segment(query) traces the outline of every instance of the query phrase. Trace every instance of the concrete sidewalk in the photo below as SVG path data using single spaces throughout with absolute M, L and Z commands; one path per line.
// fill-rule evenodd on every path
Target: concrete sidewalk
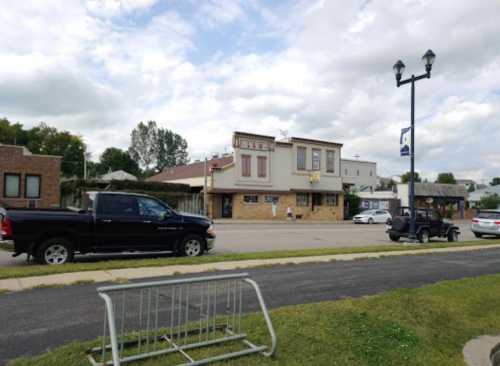
M 102 282 L 120 281 L 126 279 L 134 279 L 160 277 L 184 274 L 217 271 L 241 269 L 263 266 L 283 265 L 335 261 L 350 261 L 360 259 L 369 259 L 390 256 L 413 255 L 419 255 L 433 253 L 443 253 L 472 251 L 488 249 L 500 249 L 500 244 L 495 245 L 469 246 L 460 247 L 429 249 L 407 250 L 387 252 L 347 254 L 300 257 L 294 257 L 274 259 L 250 260 L 218 262 L 196 265 L 177 265 L 158 267 L 147 267 L 124 269 L 89 271 L 8 279 L 0 280 L 0 290 L 19 291 L 41 286 L 66 285 L 89 281 Z

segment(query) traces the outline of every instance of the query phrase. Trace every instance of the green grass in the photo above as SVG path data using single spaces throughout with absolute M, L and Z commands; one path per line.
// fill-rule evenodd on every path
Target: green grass
M 207 255 L 199 257 L 167 257 L 148 259 L 122 259 L 102 261 L 87 263 L 78 262 L 55 266 L 41 265 L 28 265 L 13 267 L 6 267 L 0 268 L 0 279 L 14 278 L 55 274 L 86 271 L 147 267 L 161 267 L 165 266 L 199 264 L 233 261 L 268 259 L 330 255 L 393 251 L 438 248 L 487 245 L 500 244 L 500 240 L 476 241 L 452 243 L 444 242 L 436 242 L 424 245 L 416 244 L 400 244 L 358 247 L 306 249 L 300 250 L 287 250 L 232 254 Z
M 375 296 L 278 308 L 271 312 L 272 320 L 278 335 L 278 352 L 275 358 L 269 359 L 259 355 L 239 359 L 218 365 L 246 366 L 269 365 L 296 366 L 300 365 L 379 366 L 401 365 L 418 366 L 456 366 L 464 365 L 462 349 L 466 342 L 477 336 L 485 334 L 496 334 L 500 332 L 500 275 L 491 275 L 455 281 L 446 281 L 416 289 L 399 289 Z M 38 366 L 87 365 L 85 350 L 100 343 L 96 341 L 83 343 L 76 342 L 50 351 L 37 357 L 14 360 L 8 366 Z M 261 316 L 251 314 L 244 318 L 243 324 L 251 339 L 261 344 L 267 344 L 269 339 Z M 173 365 L 182 360 L 174 356 L 167 356 L 131 364 L 143 366 L 164 366 Z M 188 352 L 196 358 L 228 350 L 235 350 L 232 346 Z

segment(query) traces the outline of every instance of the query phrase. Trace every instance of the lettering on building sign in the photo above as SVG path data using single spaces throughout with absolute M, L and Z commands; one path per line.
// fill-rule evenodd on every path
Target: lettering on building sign
M 266 142 L 254 141 L 243 139 L 237 139 L 236 142 L 235 147 L 239 147 L 239 148 L 252 150 L 263 151 L 273 151 L 274 147 L 272 143 Z

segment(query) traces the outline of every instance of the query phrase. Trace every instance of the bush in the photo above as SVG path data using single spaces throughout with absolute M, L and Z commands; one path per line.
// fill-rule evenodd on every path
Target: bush
M 488 195 L 484 197 L 481 198 L 480 203 L 480 208 L 485 209 L 496 209 L 500 207 L 500 197 L 497 193 L 492 195 Z

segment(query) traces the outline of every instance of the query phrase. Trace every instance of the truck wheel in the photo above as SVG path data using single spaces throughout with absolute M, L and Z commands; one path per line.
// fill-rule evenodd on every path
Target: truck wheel
M 45 241 L 41 244 L 37 250 L 36 257 L 37 261 L 41 264 L 55 265 L 64 264 L 73 260 L 74 254 L 73 245 L 68 239 L 64 238 L 52 238 Z
M 400 237 L 398 235 L 390 234 L 389 236 L 391 241 L 395 242 L 399 242 Z
M 204 241 L 200 236 L 196 235 L 187 235 L 182 241 L 181 245 L 179 249 L 179 255 L 191 257 L 200 256 L 203 254 L 204 246 Z
M 454 242 L 458 241 L 458 234 L 456 230 L 450 230 L 448 234 L 448 242 Z
M 418 236 L 420 243 L 429 243 L 429 231 L 426 229 L 422 229 L 424 230 L 421 230 Z
M 482 238 L 482 234 L 478 233 L 474 233 L 475 237 L 478 238 Z

